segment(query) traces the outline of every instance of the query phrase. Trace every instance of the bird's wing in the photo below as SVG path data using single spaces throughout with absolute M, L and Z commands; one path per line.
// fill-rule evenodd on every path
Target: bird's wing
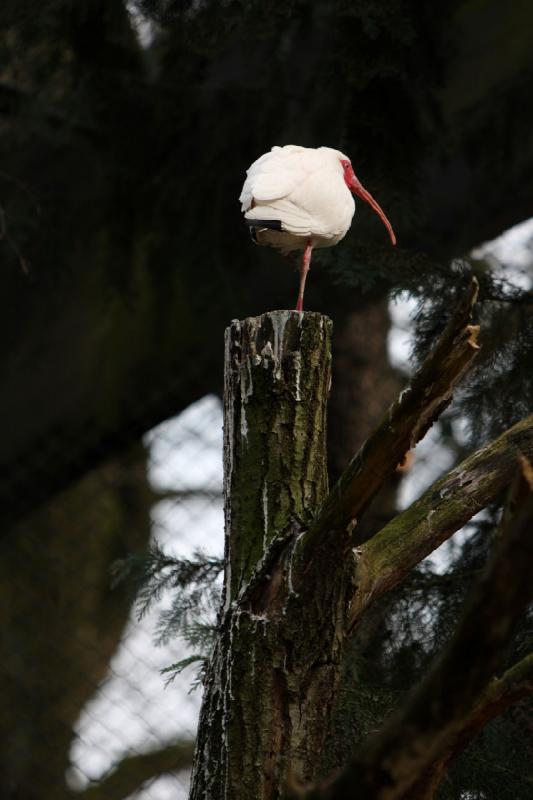
M 284 198 L 288 198 L 291 194 L 309 175 L 309 168 L 306 164 L 306 154 L 310 151 L 306 148 L 295 146 L 276 147 L 256 160 L 247 171 L 247 176 L 239 199 L 242 205 L 242 211 L 247 213 L 252 207 L 254 202 L 264 204 Z
M 281 230 L 300 236 L 307 236 L 311 235 L 313 225 L 310 215 L 307 210 L 296 204 L 286 197 L 271 200 L 264 203 L 262 202 L 256 205 L 246 213 L 246 220 L 260 219 L 280 221 Z

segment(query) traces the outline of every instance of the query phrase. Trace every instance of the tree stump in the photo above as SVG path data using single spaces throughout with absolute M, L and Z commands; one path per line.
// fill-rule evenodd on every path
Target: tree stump
M 329 633 L 325 638 L 319 620 L 308 626 L 300 610 L 300 599 L 291 582 L 291 562 L 300 534 L 307 529 L 327 494 L 326 445 L 326 406 L 330 383 L 331 322 L 321 314 L 277 311 L 233 323 L 226 331 L 224 419 L 225 564 L 224 592 L 219 622 L 219 634 L 207 676 L 191 790 L 191 800 L 269 800 L 279 797 L 290 770 L 301 780 L 316 778 L 317 758 L 324 736 L 338 670 L 338 644 L 333 613 L 327 618 Z

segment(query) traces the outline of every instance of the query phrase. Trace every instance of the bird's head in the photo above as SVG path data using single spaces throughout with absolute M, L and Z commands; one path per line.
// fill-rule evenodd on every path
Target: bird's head
M 344 180 L 350 191 L 367 202 L 380 217 L 388 231 L 392 244 L 396 245 L 396 237 L 389 221 L 385 214 L 379 205 L 369 192 L 364 188 L 358 179 L 355 174 L 350 160 L 341 154 L 340 161 L 344 174 Z

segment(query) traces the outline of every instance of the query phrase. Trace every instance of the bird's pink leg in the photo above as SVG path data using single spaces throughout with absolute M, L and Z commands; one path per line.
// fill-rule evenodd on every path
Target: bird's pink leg
M 312 250 L 311 240 L 309 240 L 306 245 L 303 255 L 300 270 L 300 282 L 298 298 L 297 300 L 296 311 L 303 312 L 303 302 L 304 292 L 307 274 L 309 272 Z

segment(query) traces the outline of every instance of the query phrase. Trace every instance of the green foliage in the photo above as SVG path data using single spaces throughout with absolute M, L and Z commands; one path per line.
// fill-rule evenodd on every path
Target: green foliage
M 158 612 L 155 636 L 156 644 L 161 645 L 178 636 L 193 648 L 200 648 L 204 654 L 191 656 L 163 671 L 172 673 L 170 680 L 184 668 L 196 660 L 204 663 L 210 652 L 215 628 L 215 618 L 220 599 L 220 573 L 223 568 L 223 561 L 197 551 L 192 559 L 181 559 L 166 554 L 158 543 L 154 541 L 145 552 L 116 562 L 113 569 L 114 585 L 127 580 L 135 595 L 137 615 L 140 620 L 158 603 L 164 599 L 170 602 L 169 606 Z
M 191 685 L 191 691 L 201 686 L 207 663 L 207 657 L 197 654 L 193 654 L 162 669 L 161 674 L 166 676 L 165 686 L 167 686 L 180 674 L 188 667 L 194 664 L 200 664 L 200 669 L 197 673 Z
M 533 408 L 533 294 L 531 282 L 528 288 L 522 288 L 515 275 L 509 274 L 504 265 L 495 260 L 485 261 L 468 258 L 456 259 L 450 263 L 430 259 L 427 255 L 406 252 L 392 253 L 387 249 L 373 249 L 370 256 L 368 249 L 346 245 L 337 255 L 324 255 L 324 263 L 337 283 L 358 289 L 362 293 L 372 295 L 387 292 L 392 299 L 404 293 L 417 301 L 412 358 L 414 363 L 420 363 L 446 325 L 471 276 L 475 274 L 480 286 L 475 323 L 482 325 L 479 340 L 481 349 L 455 400 L 452 413 L 468 423 L 471 443 L 477 445 L 498 435 L 530 413 Z
M 415 337 L 415 356 L 422 357 L 446 323 L 463 283 L 471 274 L 475 274 L 480 283 L 480 292 L 475 321 L 482 326 L 479 341 L 481 349 L 461 388 L 453 410 L 468 421 L 472 443 L 478 445 L 494 437 L 529 414 L 533 408 L 533 294 L 530 289 L 522 289 L 503 273 L 500 265 L 491 266 L 483 262 L 464 260 L 453 265 L 447 277 L 431 274 L 431 287 L 424 283 L 418 292 L 410 290 L 418 300 Z

